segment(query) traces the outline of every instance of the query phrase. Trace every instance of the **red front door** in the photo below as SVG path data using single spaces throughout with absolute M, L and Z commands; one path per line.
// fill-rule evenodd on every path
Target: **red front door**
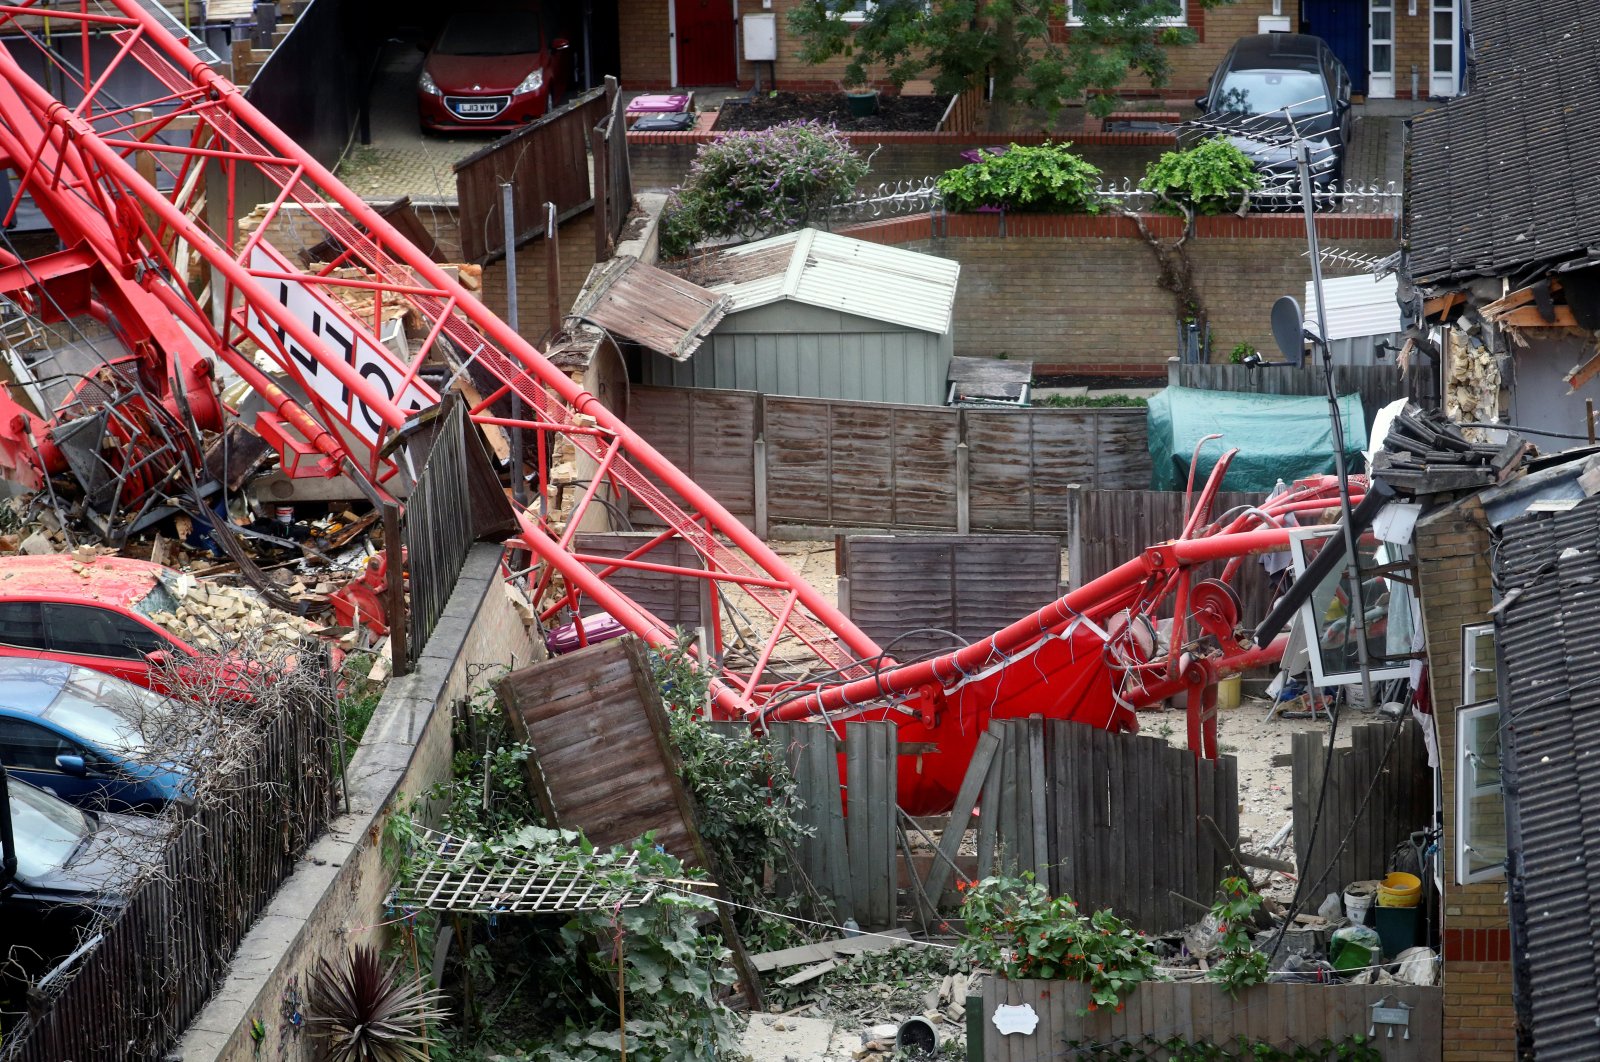
M 678 83 L 687 86 L 732 84 L 736 79 L 735 25 L 732 0 L 673 0 L 674 4 L 678 67 Z

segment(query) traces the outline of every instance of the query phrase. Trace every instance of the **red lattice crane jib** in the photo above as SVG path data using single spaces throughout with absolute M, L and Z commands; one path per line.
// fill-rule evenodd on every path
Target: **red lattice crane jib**
M 1209 509 L 1225 460 L 1198 500 L 1185 533 L 982 641 L 931 660 L 897 663 L 693 481 L 516 333 L 256 110 L 159 8 L 131 0 L 0 4 L 0 31 L 38 46 L 34 63 L 0 48 L 0 152 L 59 237 L 64 250 L 27 260 L 0 253 L 0 292 L 41 321 L 89 317 L 110 328 L 127 352 L 139 399 L 122 416 L 131 451 L 142 432 L 166 432 L 170 463 L 194 462 L 202 433 L 220 431 L 237 413 L 221 396 L 236 378 L 256 394 L 252 427 L 279 450 L 283 469 L 294 476 L 348 476 L 381 495 L 405 475 L 384 448 L 416 415 L 439 402 L 439 374 L 486 373 L 498 383 L 467 411 L 481 426 L 521 427 L 542 489 L 550 453 L 563 446 L 593 469 L 587 489 L 559 524 L 537 500 L 518 513 L 514 544 L 535 558 L 531 582 L 553 623 L 591 602 L 655 646 L 676 641 L 676 632 L 609 581 L 618 570 L 645 569 L 711 584 L 716 712 L 729 719 L 894 719 L 907 740 L 935 750 L 901 764 L 901 803 L 913 813 L 948 807 L 977 737 L 990 718 L 1039 714 L 1121 729 L 1135 728 L 1134 710 L 1186 690 L 1192 694 L 1191 740 L 1198 753 L 1215 755 L 1215 726 L 1206 727 L 1202 693 L 1220 675 L 1275 659 L 1282 645 L 1257 650 L 1237 631 L 1236 598 L 1197 577 L 1203 565 L 1224 563 L 1285 545 L 1282 514 L 1335 505 L 1329 481 L 1306 482 L 1263 508 L 1213 521 Z M 575 530 L 590 507 L 618 499 L 653 514 L 661 535 L 621 559 L 580 553 Z M 25 481 L 63 468 L 50 423 L 0 398 L 0 464 Z M 416 315 L 425 339 L 402 353 L 382 333 L 385 307 Z M 1157 608 L 1171 595 L 1182 618 L 1163 648 L 1150 636 Z M 499 412 L 513 395 L 524 412 L 516 419 Z M 328 247 L 319 263 L 299 252 Z M 40 16 L 48 8 L 52 35 L 47 41 Z M 117 97 L 105 88 L 119 69 Z

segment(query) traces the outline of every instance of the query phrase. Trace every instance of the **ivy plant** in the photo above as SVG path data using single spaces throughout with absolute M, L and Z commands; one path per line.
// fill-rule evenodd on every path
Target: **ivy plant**
M 1188 215 L 1213 215 L 1247 209 L 1251 192 L 1260 186 L 1261 178 L 1251 161 L 1237 146 L 1224 138 L 1210 138 L 1187 149 L 1166 152 L 1148 166 L 1139 187 L 1156 195 L 1160 211 Z
M 1124 998 L 1142 982 L 1157 979 L 1157 955 L 1149 939 L 1106 909 L 1084 916 L 1069 896 L 1052 897 L 1029 873 L 1020 878 L 989 877 L 963 888 L 962 914 L 969 934 L 962 947 L 962 955 L 1008 978 L 1077 980 L 1089 986 L 1091 998 L 1084 1013 L 1110 1006 L 1121 1011 Z
M 1071 151 L 1071 143 L 1047 143 L 1035 146 L 1012 145 L 1002 152 L 981 151 L 979 160 L 944 173 L 936 183 L 948 209 L 966 212 L 981 207 L 1000 207 L 1010 211 L 1056 213 L 1099 213 L 1098 179 L 1102 171 Z
M 1228 877 L 1221 882 L 1222 897 L 1211 909 L 1221 934 L 1220 955 L 1212 961 L 1209 977 L 1225 986 L 1235 998 L 1242 988 L 1262 983 L 1266 980 L 1269 964 L 1267 955 L 1255 949 L 1247 931 L 1254 914 L 1262 904 L 1262 897 L 1252 889 L 1249 880 L 1238 877 Z
M 797 897 L 777 898 L 767 886 L 766 872 L 791 870 L 794 849 L 810 831 L 798 818 L 800 807 L 796 783 L 780 749 L 745 730 L 734 731 L 704 725 L 703 716 L 710 676 L 687 653 L 687 637 L 674 646 L 651 651 L 654 680 L 669 714 L 670 732 L 684 782 L 695 805 L 697 826 L 729 897 L 744 906 L 735 909 L 735 922 L 753 950 L 768 950 L 800 942 L 788 921 L 747 909 L 797 906 Z

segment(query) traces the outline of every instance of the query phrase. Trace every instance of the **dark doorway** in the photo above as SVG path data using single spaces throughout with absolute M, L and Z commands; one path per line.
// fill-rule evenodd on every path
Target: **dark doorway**
M 1322 37 L 1346 68 L 1351 78 L 1353 92 L 1360 94 L 1368 93 L 1368 0 L 1301 0 L 1301 32 Z
M 673 0 L 678 62 L 677 83 L 690 86 L 733 84 L 736 79 L 735 27 L 732 0 Z

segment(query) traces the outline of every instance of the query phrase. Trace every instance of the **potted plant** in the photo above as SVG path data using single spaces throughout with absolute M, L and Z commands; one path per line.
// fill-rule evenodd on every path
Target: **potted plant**
M 848 111 L 852 118 L 859 119 L 869 117 L 877 113 L 879 108 L 879 90 L 868 84 L 864 74 L 847 72 L 840 84 L 841 89 L 846 98 Z

